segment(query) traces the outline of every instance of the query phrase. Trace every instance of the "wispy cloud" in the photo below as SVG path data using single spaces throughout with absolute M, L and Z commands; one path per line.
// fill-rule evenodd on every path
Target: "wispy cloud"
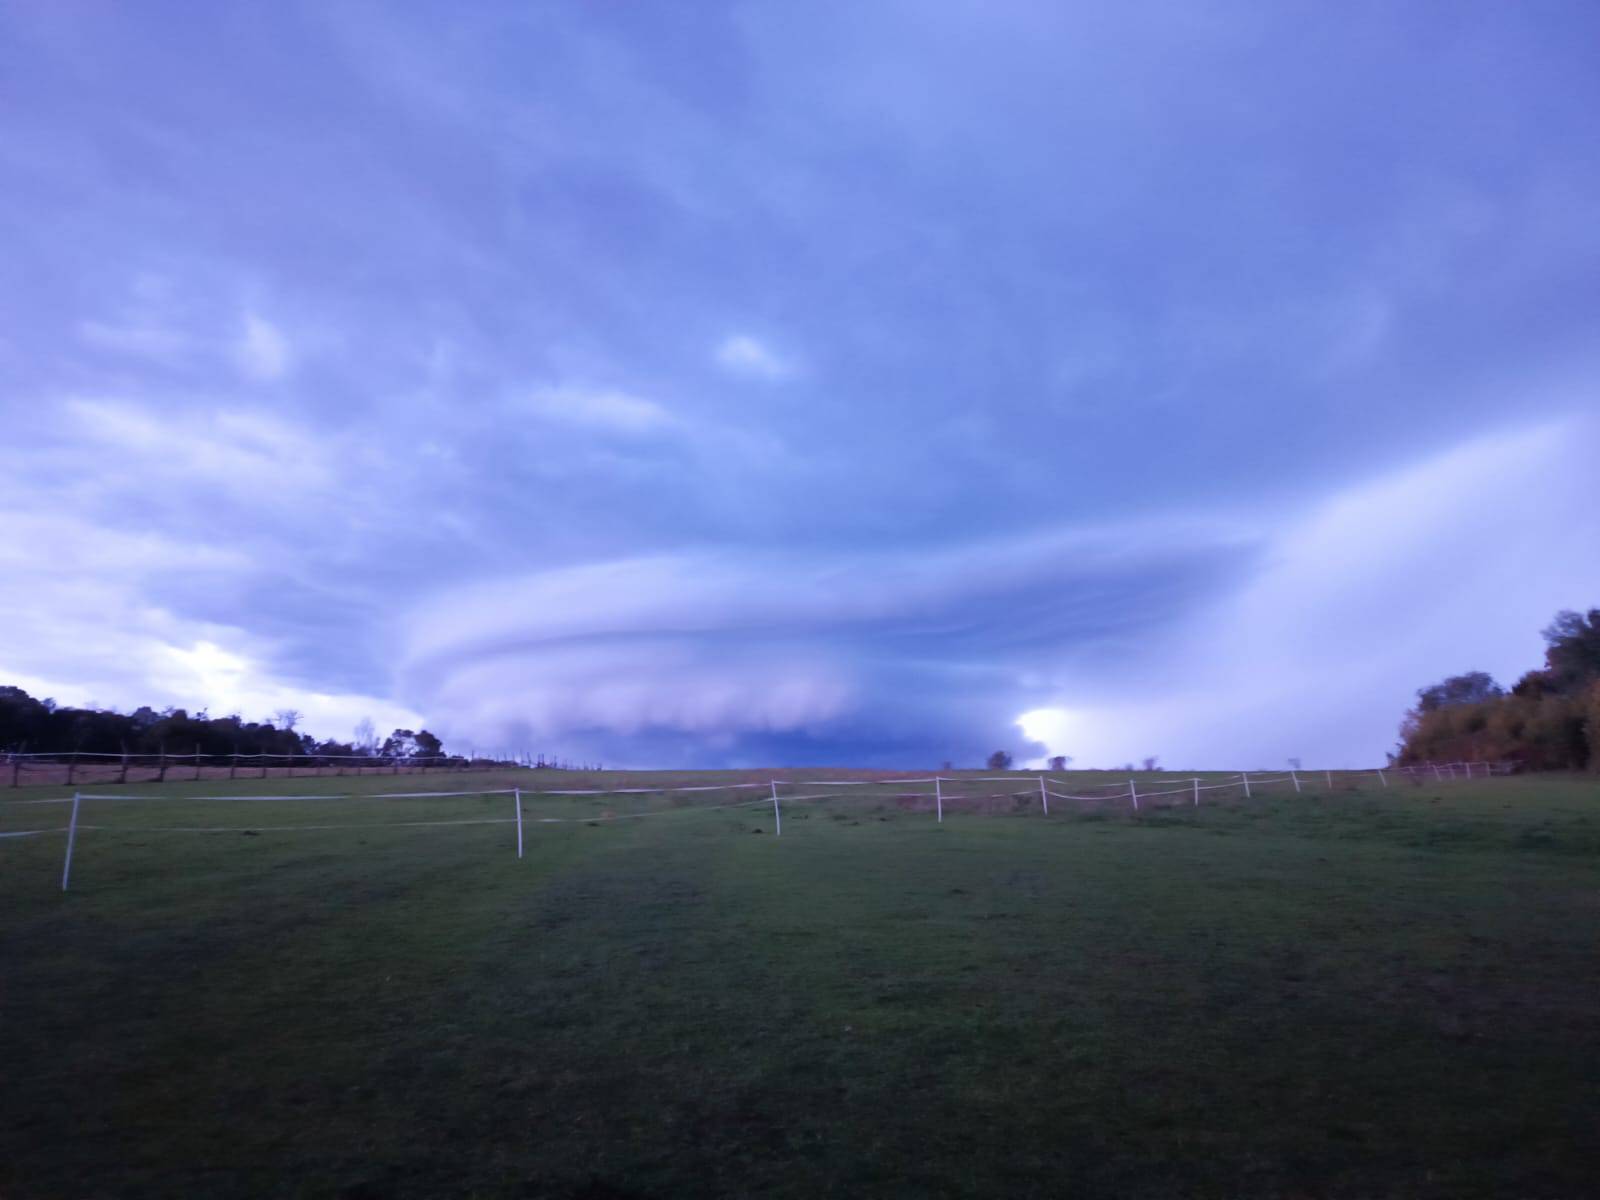
M 116 453 L 115 464 L 125 469 L 131 462 L 158 467 L 169 475 L 204 480 L 229 490 L 245 491 L 265 504 L 274 496 L 299 495 L 328 484 L 333 479 L 329 442 L 268 413 L 249 409 L 177 409 L 162 411 L 120 400 L 73 398 L 64 405 L 79 436 Z
M 521 410 L 542 420 L 593 431 L 630 436 L 640 436 L 658 433 L 673 428 L 677 421 L 663 406 L 651 400 L 613 389 L 562 386 L 537 390 L 527 395 L 519 404 Z
M 234 345 L 234 355 L 239 368 L 247 377 L 264 382 L 278 380 L 288 372 L 293 361 L 289 341 L 279 328 L 254 313 L 246 313 L 242 331 Z
M 79 324 L 78 332 L 85 344 L 94 349 L 148 360 L 165 365 L 176 365 L 186 361 L 195 348 L 194 339 L 183 330 L 152 324 L 114 324 L 90 319 Z
M 717 346 L 715 358 L 719 365 L 732 374 L 770 381 L 786 379 L 795 372 L 792 365 L 761 341 L 751 336 L 742 334 L 727 337 Z

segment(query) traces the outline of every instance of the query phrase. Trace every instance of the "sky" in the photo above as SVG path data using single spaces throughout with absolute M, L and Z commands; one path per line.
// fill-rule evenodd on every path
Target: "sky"
M 1474 668 L 1509 681 L 1541 660 L 1540 630 L 1559 609 L 1600 606 L 1600 68 L 1600 8 L 1573 3 L 841 3 L 119 4 L 13 3 L 0 16 L 0 679 L 65 703 L 177 705 L 256 718 L 293 706 L 317 736 L 347 738 L 357 722 L 433 729 L 452 749 L 525 750 L 617 766 L 976 765 L 994 749 L 1106 768 L 1154 754 L 1167 767 L 1369 766 L 1382 761 L 1417 687 Z

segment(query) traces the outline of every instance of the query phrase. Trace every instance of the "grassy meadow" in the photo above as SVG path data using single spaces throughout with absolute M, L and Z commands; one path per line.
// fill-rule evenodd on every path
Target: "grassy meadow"
M 0 839 L 0 1197 L 676 1197 L 680 1196 L 1577 1197 L 1594 1194 L 1600 1156 L 1600 784 L 1571 776 L 1380 788 L 1369 778 L 1312 775 L 1299 796 L 1285 784 L 1132 810 L 1125 802 L 1055 804 L 1048 819 L 1026 785 L 953 784 L 941 824 L 928 797 L 890 788 L 786 805 L 781 839 L 759 791 L 524 799 L 525 857 L 517 859 L 511 797 L 202 802 L 190 795 L 394 790 L 387 777 L 166 785 L 163 801 L 91 800 L 83 806 L 70 893 L 60 892 L 60 834 Z M 514 773 L 401 778 L 402 788 L 639 786 L 641 776 Z M 15 804 L 62 793 L 18 788 L 0 795 L 0 834 L 63 825 L 67 806 Z M 656 783 L 719 783 L 751 776 L 651 775 Z M 1109 779 L 1076 772 L 1062 790 L 1085 791 Z

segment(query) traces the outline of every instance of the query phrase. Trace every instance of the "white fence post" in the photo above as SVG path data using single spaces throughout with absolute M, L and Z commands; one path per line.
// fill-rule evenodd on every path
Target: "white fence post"
M 1199 796 L 1200 782 L 1199 778 L 1193 778 L 1193 802 L 1194 806 L 1199 806 Z
M 1241 779 L 1243 786 L 1245 795 L 1247 799 L 1251 798 L 1251 792 L 1247 773 L 1241 773 Z
M 1137 811 L 1139 807 L 1138 798 L 1135 781 L 1130 779 L 1129 783 L 1130 789 L 1130 795 L 1132 802 L 1133 809 Z
M 1381 786 L 1387 789 L 1387 785 L 1385 773 L 1383 769 L 1378 769 L 1377 773 L 1379 774 Z
M 69 824 L 61 886 L 63 891 L 68 890 L 73 853 L 81 799 L 81 794 L 75 791 Z
M 517 856 L 520 860 L 523 856 L 523 831 L 522 810 L 520 794 L 520 788 L 514 788 L 514 794 L 515 810 L 517 830 Z
M 1294 769 L 1291 767 L 1291 779 L 1294 785 L 1295 790 L 1298 795 L 1301 791 L 1301 787 L 1300 782 Z
M 775 825 L 775 836 L 781 836 L 781 814 L 779 806 L 779 799 L 776 787 L 776 781 L 771 779 L 771 793 L 774 811 Z
M 1333 782 L 1331 776 L 1331 770 L 1327 770 L 1325 773 L 1328 790 L 1333 790 Z
M 1041 799 L 1044 815 L 1048 815 L 1049 811 L 1048 806 L 1048 793 L 1046 787 L 1045 777 L 1042 773 L 1039 780 L 1040 786 Z
M 936 805 L 937 821 L 942 823 L 942 790 L 940 777 L 935 776 L 936 792 Z

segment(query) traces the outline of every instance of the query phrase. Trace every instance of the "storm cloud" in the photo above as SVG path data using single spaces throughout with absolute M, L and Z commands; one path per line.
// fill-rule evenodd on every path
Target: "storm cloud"
M 0 392 L 8 468 L 0 478 L 0 679 L 65 702 L 304 711 L 314 732 L 345 737 L 356 721 L 431 726 L 454 744 L 531 749 L 623 765 L 970 762 L 997 748 L 1105 765 L 1150 753 L 1173 765 L 1378 760 L 1415 686 L 1466 668 L 1512 675 L 1538 661 L 1538 629 L 1556 609 L 1600 603 L 1600 491 L 1595 484 L 1600 168 L 1592 6 L 1418 5 L 1335 12 L 1321 5 L 1135 4 L 1097 13 L 1051 5 L 693 6 L 478 5 L 466 10 L 291 3 L 269 6 L 20 6 L 0 15 L 7 116 L 0 128 Z

